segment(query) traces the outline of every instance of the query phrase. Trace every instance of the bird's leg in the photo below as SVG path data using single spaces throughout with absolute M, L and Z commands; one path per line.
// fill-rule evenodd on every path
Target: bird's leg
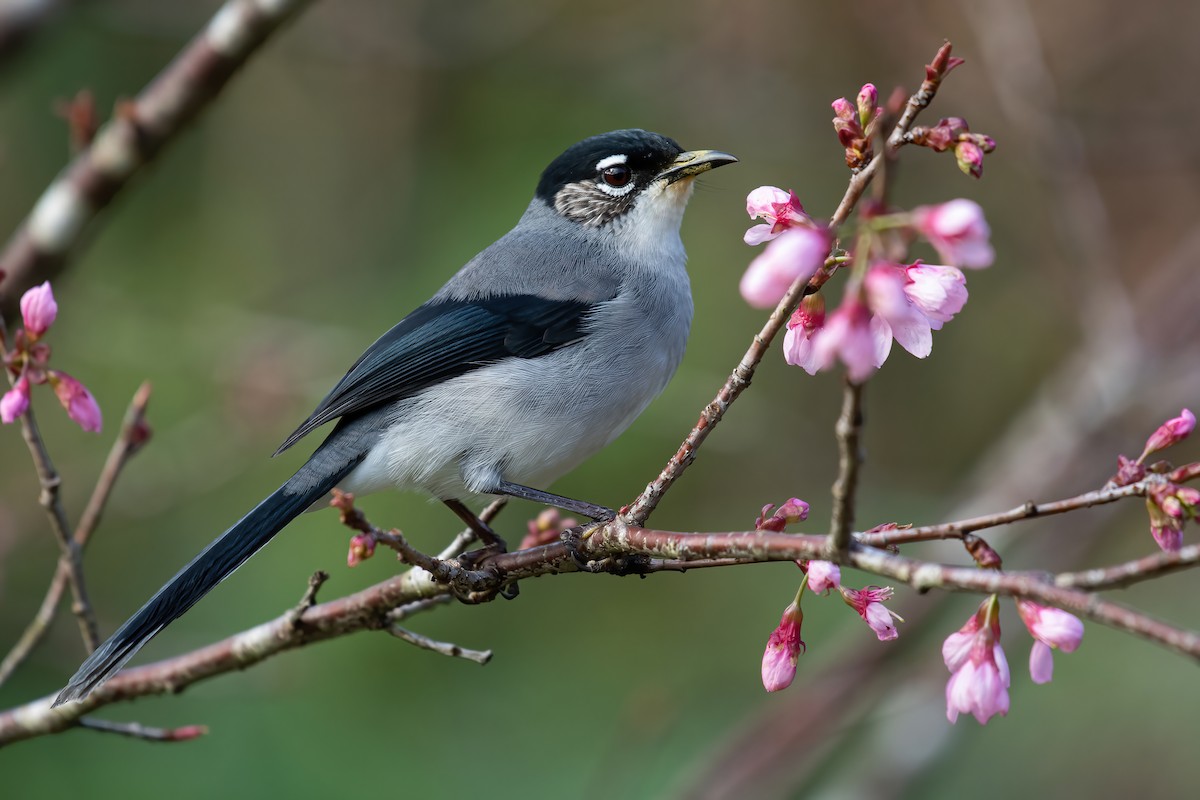
M 506 495 L 555 507 L 585 516 L 592 520 L 607 522 L 615 519 L 616 513 L 609 508 L 565 497 L 529 487 L 504 481 L 500 481 L 496 487 L 486 493 Z
M 476 536 L 484 546 L 482 550 L 464 554 L 459 558 L 465 568 L 470 569 L 476 568 L 480 560 L 495 554 L 507 552 L 506 542 L 483 521 L 459 500 L 452 498 L 443 498 L 442 502 L 461 519 Z M 499 593 L 505 599 L 514 599 L 519 593 L 519 586 L 515 582 L 501 588 Z
M 489 525 L 480 518 L 459 500 L 452 498 L 441 500 L 455 515 L 459 517 L 476 536 L 485 547 L 493 548 L 498 552 L 507 552 L 507 547 L 505 541 L 491 529 Z

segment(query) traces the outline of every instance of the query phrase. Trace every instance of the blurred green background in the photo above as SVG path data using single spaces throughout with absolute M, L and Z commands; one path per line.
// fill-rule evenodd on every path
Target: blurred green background
M 1194 4 L 956 2 L 794 3 L 357 0 L 317 4 L 255 57 L 222 98 L 106 211 L 89 248 L 55 285 L 61 311 L 51 339 L 58 364 L 91 386 L 107 416 L 102 437 L 81 434 L 43 391 L 35 401 L 73 516 L 81 510 L 125 404 L 142 379 L 153 382 L 153 443 L 129 465 L 86 560 L 102 630 L 109 633 L 177 568 L 297 467 L 305 447 L 267 458 L 358 353 L 521 215 L 543 166 L 567 145 L 590 134 L 635 125 L 740 156 L 742 163 L 703 180 L 684 222 L 697 311 L 688 357 L 668 390 L 617 443 L 556 485 L 561 492 L 616 506 L 631 499 L 661 467 L 763 323 L 735 294 L 751 251 L 742 244 L 745 193 L 764 182 L 794 188 L 813 215 L 829 216 L 846 184 L 828 103 L 868 82 L 913 88 L 943 37 L 965 58 L 923 121 L 956 114 L 1000 142 L 979 183 L 960 175 L 949 156 L 905 151 L 893 198 L 900 206 L 971 196 L 988 211 L 998 263 L 969 277 L 972 301 L 920 363 L 898 350 L 867 392 L 867 451 L 859 523 L 928 522 L 1098 487 L 1159 422 L 1200 398 L 1196 323 L 1200 156 L 1196 104 L 1184 98 L 1200 68 Z M 6 797 L 368 796 L 381 793 L 542 797 L 843 797 L 1180 796 L 1192 784 L 1200 702 L 1195 665 L 1156 647 L 1090 624 L 1081 651 L 1058 659 L 1054 683 L 1032 687 L 1025 669 L 1029 640 L 1007 603 L 1004 640 L 1014 674 L 1009 718 L 945 723 L 940 639 L 960 626 L 977 599 L 898 592 L 893 608 L 910 619 L 897 643 L 879 644 L 851 611 L 830 598 L 806 604 L 806 653 L 790 690 L 767 697 L 758 680 L 760 652 L 800 576 L 793 565 L 773 565 L 631 579 L 573 576 L 527 582 L 517 602 L 443 608 L 412 621 L 414 630 L 497 653 L 484 669 L 368 633 L 305 649 L 165 698 L 105 708 L 100 716 L 157 725 L 208 724 L 212 734 L 189 744 L 159 745 L 79 731 L 0 750 L 0 775 Z M 217 3 L 59 2 L 21 45 L 0 50 L 0 230 L 12 231 L 68 157 L 66 129 L 52 105 L 90 87 L 103 113 L 143 87 L 211 15 Z M 787 368 L 776 350 L 653 521 L 673 530 L 744 530 L 762 504 L 798 495 L 813 503 L 812 532 L 827 524 L 840 379 Z M 139 663 L 199 646 L 274 616 L 297 601 L 312 570 L 330 570 L 325 600 L 383 579 L 397 568 L 387 556 L 345 569 L 347 533 L 325 512 L 304 517 L 142 653 Z M 37 607 L 56 560 L 18 430 L 0 429 L 0 647 L 8 649 Z M 1035 523 L 990 538 L 1012 568 L 1084 568 L 1151 552 L 1144 511 L 1136 504 Z M 47 641 L 0 692 L 5 708 L 57 690 L 82 658 L 75 623 L 63 612 Z M 368 498 L 365 510 L 431 551 L 459 527 L 443 507 L 400 495 Z M 1195 626 L 1195 574 L 1179 574 L 1117 596 L 1178 624 Z M 537 508 L 514 504 L 498 527 L 513 541 Z M 961 561 L 953 547 L 921 551 Z

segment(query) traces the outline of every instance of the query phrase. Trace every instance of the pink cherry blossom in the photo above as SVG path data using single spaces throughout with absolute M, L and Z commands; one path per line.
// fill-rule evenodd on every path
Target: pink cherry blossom
M 913 225 L 933 246 L 944 261 L 957 267 L 982 268 L 990 266 L 994 260 L 994 251 L 989 241 L 990 231 L 981 207 L 973 201 L 959 198 L 939 205 L 919 207 L 913 210 Z
M 905 291 L 907 276 L 901 267 L 884 264 L 871 267 L 864 278 L 864 288 L 869 308 L 886 324 L 889 334 L 906 350 L 918 358 L 924 358 L 930 354 L 932 347 L 932 327 L 929 318 L 914 304 Z
M 10 390 L 0 398 L 0 420 L 5 424 L 12 423 L 22 416 L 28 409 L 30 400 L 30 385 L 26 376 L 22 375 Z
M 793 602 L 785 609 L 778 627 L 771 634 L 762 659 L 762 679 L 765 689 L 769 692 L 779 691 L 790 685 L 795 676 L 797 660 L 806 648 L 800 637 L 803 614 L 797 602 Z
M 1043 684 L 1051 680 L 1053 671 L 1052 648 L 1058 648 L 1066 652 L 1073 652 L 1080 644 L 1084 631 L 1082 622 L 1076 616 L 1057 608 L 1044 606 L 1019 598 L 1016 602 L 1020 617 L 1035 640 L 1031 653 L 1030 670 L 1034 683 Z
M 740 290 L 743 297 L 751 306 L 758 308 L 773 308 L 796 281 L 809 279 L 823 263 L 829 248 L 827 231 L 806 227 L 796 227 L 788 230 L 771 242 L 763 252 L 751 262 L 740 283 Z
M 880 317 L 871 315 L 867 307 L 857 296 L 856 292 L 850 291 L 839 307 L 828 318 L 825 325 L 814 333 L 811 358 L 819 369 L 828 369 L 837 358 L 846 364 L 848 375 L 852 381 L 861 382 L 871 375 L 876 368 L 882 365 L 890 351 L 892 337 L 890 327 Z
M 65 372 L 57 371 L 49 371 L 48 378 L 60 402 L 66 410 L 69 417 L 84 430 L 90 432 L 100 432 L 102 424 L 102 416 L 98 405 L 91 393 L 81 383 Z
M 1195 428 L 1196 418 L 1189 409 L 1183 408 L 1179 416 L 1168 420 L 1159 427 L 1148 439 L 1143 453 L 1139 461 L 1145 459 L 1148 455 L 1176 444 L 1188 437 Z
M 48 330 L 55 320 L 57 315 L 57 306 L 49 281 L 25 291 L 19 303 L 25 330 L 30 339 L 36 340 Z
M 976 612 L 959 631 L 949 636 L 943 644 L 943 658 L 952 675 L 946 687 L 947 717 L 953 723 L 957 721 L 959 713 L 972 713 L 980 724 L 984 724 L 995 714 L 1006 715 L 1009 708 L 1008 688 L 1010 684 L 1010 675 L 1007 661 L 999 641 L 998 598 L 994 595 L 984 601 Z
M 776 238 L 782 233 L 790 228 L 798 226 L 814 226 L 813 220 L 804 212 L 803 206 L 794 191 L 787 191 L 771 186 L 763 186 L 751 191 L 747 197 L 747 212 L 751 219 L 762 218 L 766 223 L 753 226 L 744 234 L 744 241 L 749 245 L 757 245 Z
M 807 566 L 808 588 L 816 594 L 823 594 L 840 586 L 840 566 L 827 561 L 817 560 L 810 560 Z
M 815 375 L 819 368 L 814 357 L 813 336 L 825 323 L 825 303 L 822 293 L 816 293 L 805 297 L 788 322 L 783 343 L 785 361 L 789 364 L 799 366 L 811 375 Z
M 957 267 L 925 264 L 919 261 L 905 268 L 907 280 L 904 291 L 908 298 L 929 319 L 932 330 L 938 330 L 962 310 L 968 298 L 965 275 Z
M 880 641 L 895 640 L 899 634 L 892 619 L 903 619 L 885 607 L 883 603 L 891 599 L 894 590 L 889 587 L 870 586 L 860 590 L 855 590 L 843 586 L 839 588 L 845 602 L 855 610 L 875 633 Z

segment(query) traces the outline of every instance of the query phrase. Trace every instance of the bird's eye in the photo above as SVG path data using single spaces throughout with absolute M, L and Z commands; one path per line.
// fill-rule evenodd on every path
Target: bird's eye
M 601 174 L 605 183 L 609 186 L 616 188 L 621 188 L 627 185 L 630 181 L 632 176 L 632 172 L 630 168 L 623 164 L 614 164 L 603 169 Z

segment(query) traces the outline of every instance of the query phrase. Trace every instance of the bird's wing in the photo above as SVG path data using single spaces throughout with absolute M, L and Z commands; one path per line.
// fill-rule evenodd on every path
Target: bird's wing
M 430 302 L 414 311 L 371 345 L 314 411 L 278 448 L 276 455 L 328 421 L 409 396 L 429 386 L 508 357 L 535 358 L 581 340 L 592 303 L 556 300 L 527 295 L 510 295 L 472 301 L 455 300 Z

